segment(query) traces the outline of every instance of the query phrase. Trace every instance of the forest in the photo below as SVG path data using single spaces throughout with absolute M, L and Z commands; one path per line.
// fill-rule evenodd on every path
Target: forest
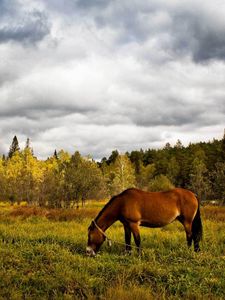
M 225 133 L 222 139 L 207 142 L 191 143 L 185 147 L 179 139 L 173 147 L 168 143 L 161 149 L 136 150 L 122 154 L 115 149 L 109 157 L 105 157 L 99 162 L 89 157 L 84 157 L 77 151 L 71 154 L 63 150 L 56 151 L 45 160 L 41 160 L 36 157 L 28 139 L 24 148 L 20 150 L 19 141 L 14 135 L 8 154 L 0 155 L 0 201 L 7 201 L 12 203 L 25 201 L 29 204 L 45 207 L 64 208 L 84 206 L 87 199 L 105 199 L 119 193 L 127 188 L 136 187 L 148 191 L 168 190 L 174 187 L 183 187 L 193 191 L 201 201 L 214 200 L 224 204 L 225 200 Z

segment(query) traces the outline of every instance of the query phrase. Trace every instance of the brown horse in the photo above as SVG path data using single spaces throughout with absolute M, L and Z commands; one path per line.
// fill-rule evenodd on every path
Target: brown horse
M 88 228 L 88 244 L 86 249 L 86 253 L 91 256 L 95 255 L 106 238 L 105 231 L 116 221 L 121 221 L 124 227 L 125 237 L 126 251 L 131 251 L 131 232 L 133 235 L 137 250 L 140 251 L 140 239 L 139 226 L 143 226 L 153 228 L 162 227 L 176 220 L 180 221 L 183 225 L 186 233 L 187 243 L 190 248 L 193 239 L 194 243 L 194 251 L 200 251 L 199 242 L 202 237 L 202 225 L 200 216 L 199 203 L 197 198 L 191 191 L 179 188 L 164 192 L 147 192 L 132 188 L 131 188 L 112 198 L 103 208 L 95 219 Z

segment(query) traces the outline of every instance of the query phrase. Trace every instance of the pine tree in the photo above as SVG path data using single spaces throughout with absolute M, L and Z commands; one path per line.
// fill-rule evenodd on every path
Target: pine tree
M 30 149 L 30 139 L 28 137 L 26 141 L 25 149 Z
M 113 150 L 110 156 L 109 157 L 107 162 L 109 166 L 111 163 L 114 163 L 119 155 L 119 152 L 117 150 Z
M 175 148 L 182 149 L 183 147 L 182 142 L 178 139 L 176 143 Z
M 58 159 L 58 154 L 56 149 L 54 152 L 54 155 L 53 155 L 55 159 Z
M 18 140 L 16 136 L 14 136 L 12 143 L 9 150 L 8 157 L 8 158 L 12 158 L 12 157 L 16 152 L 20 150 Z

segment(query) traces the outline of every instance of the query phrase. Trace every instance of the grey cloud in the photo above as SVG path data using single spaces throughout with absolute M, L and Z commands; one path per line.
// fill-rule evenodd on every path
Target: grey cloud
M 12 1 L 4 0 L 0 0 L 0 12 L 1 18 L 5 16 L 4 15 L 12 14 L 14 12 L 18 9 L 18 5 L 17 1 L 13 0 Z
M 12 74 L 12 72 L 8 70 L 1 70 L 0 73 L 0 87 L 4 85 L 5 83 L 13 81 L 16 77 L 16 75 L 14 74 Z
M 201 11 L 198 6 L 196 11 L 178 12 L 173 17 L 173 25 L 171 28 L 173 32 L 171 32 L 172 40 L 172 48 L 175 54 L 191 54 L 195 62 L 206 62 L 214 59 L 221 60 L 225 60 L 225 22 L 217 22 L 215 15 L 215 20 L 213 17 L 209 18 L 207 17 L 208 13 L 210 16 L 210 11 Z M 218 12 L 220 19 L 225 17 L 221 11 L 221 15 L 218 7 Z
M 20 134 L 34 138 L 36 138 L 38 134 L 39 131 L 44 131 L 49 129 L 50 128 L 47 124 L 46 122 L 40 122 L 40 118 L 38 121 L 34 121 L 25 117 L 25 116 L 22 117 L 18 116 L 14 116 L 14 117 L 10 119 L 10 123 L 7 118 L 1 120 L 0 125 L 1 123 L 1 129 L 0 131 L 2 136 L 4 137 L 10 133 L 11 135 Z
M 99 12 L 109 6 L 112 1 L 113 3 L 113 0 L 107 0 L 109 1 L 101 0 L 68 0 L 66 1 L 66 5 L 61 1 L 49 0 L 47 1 L 43 1 L 43 2 L 46 6 L 47 7 L 56 12 L 60 14 L 60 13 L 67 14 L 67 17 L 85 13 L 84 14 L 89 17 L 92 15 L 93 11 L 95 12 L 99 11 Z
M 194 49 L 193 56 L 195 61 L 198 62 L 203 62 L 208 60 L 215 59 L 225 60 L 225 28 L 224 31 L 220 33 L 218 32 L 209 32 L 201 34 L 201 31 L 199 34 L 198 42 L 196 48 Z
M 44 117 L 45 118 L 58 118 L 67 116 L 73 114 L 77 114 L 86 115 L 97 110 L 93 107 L 82 107 L 74 103 L 68 104 L 49 102 L 47 98 L 45 102 L 41 103 L 40 100 L 32 103 L 25 103 L 19 104 L 14 102 L 12 108 L 11 106 L 3 107 L 0 112 L 0 117 L 11 118 L 16 116 L 21 117 L 25 117 L 30 120 L 39 120 Z
M 211 60 L 224 60 L 225 56 L 225 20 L 225 16 L 224 9 L 215 3 L 213 13 L 211 3 L 203 1 L 198 2 L 190 1 L 184 1 L 181 6 L 179 2 L 171 3 L 168 1 L 119 1 L 89 0 L 67 1 L 67 5 L 63 5 L 61 2 L 50 0 L 45 5 L 56 11 L 59 16 L 63 13 L 73 22 L 79 21 L 80 23 L 87 24 L 95 23 L 98 28 L 103 29 L 108 27 L 116 32 L 115 41 L 115 47 L 119 49 L 125 45 L 133 43 L 137 43 L 145 47 L 145 43 L 149 41 L 156 42 L 158 51 L 169 54 L 164 58 L 176 60 L 180 56 L 190 55 L 195 62 L 207 62 Z M 151 54 L 147 55 L 146 53 L 142 55 L 144 59 L 151 59 Z M 153 50 L 149 49 L 150 53 Z M 158 59 L 159 64 L 161 59 Z
M 3 43 L 11 41 L 22 43 L 31 44 L 33 44 L 43 39 L 50 31 L 49 24 L 46 15 L 38 11 L 33 11 L 32 14 L 25 16 L 19 21 L 17 20 L 16 22 L 11 20 L 7 24 L 0 28 L 0 43 Z
M 185 106 L 185 108 L 181 109 L 177 109 L 176 107 L 174 111 L 172 111 L 164 109 L 154 113 L 150 114 L 146 113 L 148 112 L 143 112 L 139 118 L 136 116 L 133 117 L 134 123 L 140 126 L 150 127 L 151 126 L 178 126 L 176 127 L 183 126 L 193 124 L 195 124 L 196 127 L 200 125 L 201 126 L 210 124 L 213 120 L 209 121 L 208 117 L 203 118 L 203 112 L 200 111 L 200 109 L 196 110 L 196 108 L 192 107 L 189 108 Z
M 152 40 L 157 39 L 158 47 L 169 53 L 175 59 L 180 55 L 191 55 L 196 62 L 202 62 L 214 59 L 224 60 L 225 56 L 225 21 L 217 22 L 217 18 L 222 20 L 225 19 L 224 10 L 218 5 L 215 16 L 212 15 L 210 5 L 205 4 L 202 10 L 202 3 L 184 3 L 183 6 L 175 5 L 171 7 L 169 3 L 165 1 L 164 6 L 161 2 L 143 2 L 132 4 L 125 2 L 119 4 L 116 2 L 112 2 L 110 8 L 102 12 L 101 11 L 92 16 L 95 20 L 97 25 L 101 27 L 110 26 L 117 30 L 119 34 L 117 40 L 117 46 L 133 42 L 143 44 L 148 40 Z M 190 4 L 193 7 L 190 9 Z
M 104 9 L 105 7 L 109 5 L 110 2 L 112 2 L 112 0 L 107 1 L 103 0 L 77 0 L 76 3 L 77 6 L 81 8 L 89 9 L 93 7 L 96 8 Z
M 136 109 L 129 113 L 129 109 L 127 115 L 129 115 L 132 123 L 138 126 L 150 127 L 165 126 L 183 126 L 193 124 L 197 127 L 207 123 L 207 116 L 203 119 L 204 109 L 201 104 L 196 103 L 192 105 L 188 105 L 187 103 L 183 103 L 178 99 L 173 98 L 169 99 L 156 99 L 149 101 L 149 104 L 147 104 L 136 106 Z

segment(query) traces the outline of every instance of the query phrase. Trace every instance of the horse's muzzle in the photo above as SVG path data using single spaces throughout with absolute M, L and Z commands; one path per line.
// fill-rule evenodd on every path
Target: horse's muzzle
M 97 255 L 96 254 L 94 250 L 89 246 L 87 246 L 86 249 L 86 255 L 91 256 L 89 257 L 93 257 Z

